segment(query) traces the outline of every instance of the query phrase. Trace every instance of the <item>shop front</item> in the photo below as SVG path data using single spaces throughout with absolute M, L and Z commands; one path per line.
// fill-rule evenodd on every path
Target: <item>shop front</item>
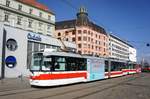
M 29 74 L 29 70 L 30 66 L 31 58 L 32 53 L 36 51 L 41 51 L 39 50 L 47 48 L 59 50 L 61 48 L 62 44 L 58 39 L 45 35 L 22 30 L 22 29 L 10 27 L 11 26 L 1 26 L 0 29 L 0 33 L 2 36 L 0 36 L 0 57 L 0 78 L 11 78 L 23 76 L 28 76 Z M 4 40 L 3 34 L 4 36 L 4 29 L 6 34 L 6 40 Z M 6 42 L 3 42 L 4 41 Z M 6 44 L 3 44 L 4 43 Z

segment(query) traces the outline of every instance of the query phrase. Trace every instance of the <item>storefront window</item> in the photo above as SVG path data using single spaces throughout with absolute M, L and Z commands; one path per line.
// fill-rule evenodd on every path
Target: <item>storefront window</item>
M 32 52 L 32 48 L 33 42 L 28 41 L 27 50 L 27 69 L 29 69 L 31 64 Z
M 34 43 L 34 51 L 39 51 L 39 43 Z
M 46 48 L 51 48 L 51 46 L 50 45 L 46 45 Z
M 45 49 L 45 45 L 44 44 L 40 44 L 40 49 Z

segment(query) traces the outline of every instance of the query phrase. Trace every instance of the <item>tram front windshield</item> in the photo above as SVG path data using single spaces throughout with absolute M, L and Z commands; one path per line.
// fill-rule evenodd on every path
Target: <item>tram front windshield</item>
M 51 70 L 52 65 L 52 61 L 51 57 L 44 57 L 42 53 L 35 53 L 37 54 L 33 54 L 32 58 L 32 62 L 30 70 L 35 71 L 39 71 L 43 70 L 47 71 Z

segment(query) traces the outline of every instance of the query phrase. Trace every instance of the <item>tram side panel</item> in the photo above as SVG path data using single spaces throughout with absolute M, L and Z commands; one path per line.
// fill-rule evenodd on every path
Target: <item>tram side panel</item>
M 88 81 L 92 81 L 97 80 L 104 79 L 105 75 L 104 66 L 104 60 L 102 59 L 87 59 L 87 70 L 88 74 L 87 75 L 87 79 Z

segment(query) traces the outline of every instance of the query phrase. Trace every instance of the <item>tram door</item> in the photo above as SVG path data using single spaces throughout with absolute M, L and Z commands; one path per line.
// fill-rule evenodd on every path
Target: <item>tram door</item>
M 87 68 L 89 76 L 88 74 L 88 80 L 91 81 L 95 80 L 104 79 L 105 74 L 104 65 L 104 60 L 102 59 L 87 59 Z

